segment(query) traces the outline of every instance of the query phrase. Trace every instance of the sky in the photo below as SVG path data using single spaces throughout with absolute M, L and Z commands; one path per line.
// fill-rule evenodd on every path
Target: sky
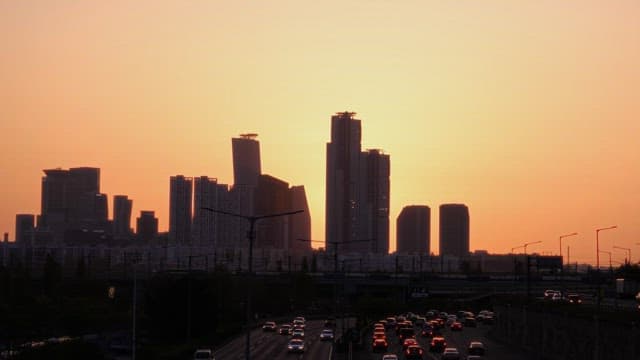
M 600 232 L 600 249 L 612 252 L 613 261 L 623 262 L 627 252 L 612 246 L 631 248 L 634 263 L 640 258 L 640 1 L 599 1 L 586 0 L 334 1 L 184 1 L 142 0 L 136 1 L 0 0 L 0 233 L 8 232 L 13 240 L 16 213 L 39 213 L 42 169 L 89 166 L 101 168 L 101 191 L 109 195 L 110 212 L 113 194 L 125 194 L 133 199 L 133 223 L 141 210 L 156 210 L 161 231 L 168 230 L 169 176 L 176 175 L 216 177 L 222 183 L 232 183 L 231 138 L 247 132 L 259 133 L 263 172 L 306 188 L 311 213 L 313 239 L 324 240 L 326 142 L 330 140 L 330 116 L 337 111 L 354 111 L 362 122 L 362 147 L 383 149 L 391 158 L 390 248 L 395 249 L 395 220 L 404 205 L 430 205 L 432 250 L 438 252 L 438 207 L 444 203 L 464 203 L 470 207 L 470 248 L 505 254 L 527 242 L 543 241 L 529 247 L 529 252 L 558 255 L 560 235 L 579 232 L 563 241 L 563 254 L 569 245 L 572 261 L 596 262 L 596 228 L 618 225 L 617 229 Z

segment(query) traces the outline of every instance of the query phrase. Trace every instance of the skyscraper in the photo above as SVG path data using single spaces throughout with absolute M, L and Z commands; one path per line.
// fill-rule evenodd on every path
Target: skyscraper
M 335 243 L 343 243 L 338 250 L 344 252 L 365 252 L 388 253 L 388 238 L 389 186 L 390 164 L 389 156 L 378 150 L 361 151 L 361 121 L 354 118 L 355 112 L 340 112 L 331 117 L 331 142 L 327 143 L 326 198 L 326 238 L 328 251 L 332 251 Z
M 16 219 L 15 242 L 18 244 L 30 244 L 29 240 L 33 237 L 33 233 L 35 224 L 35 216 L 32 214 L 17 214 Z
M 131 226 L 132 204 L 132 200 L 125 195 L 114 195 L 113 212 L 113 226 L 114 236 L 120 238 L 127 237 L 131 235 Z
M 430 254 L 430 210 L 429 206 L 411 205 L 403 208 L 397 219 L 397 224 L 396 228 L 397 234 L 396 238 L 397 242 L 396 246 L 398 253 L 407 253 Z
M 342 112 L 331 116 L 331 142 L 327 143 L 326 178 L 326 221 L 325 225 L 326 247 L 328 251 L 334 251 L 334 242 L 343 243 L 359 239 L 360 235 L 358 231 L 359 205 L 359 194 L 358 190 L 359 184 L 361 141 L 361 121 L 354 118 L 355 112 Z M 337 250 L 347 250 L 344 246 L 350 246 L 346 244 Z
M 273 214 L 291 211 L 290 206 L 289 186 L 288 183 L 272 176 L 264 174 L 259 177 L 254 197 L 255 200 L 254 207 L 256 215 L 260 215 Z M 255 246 L 261 248 L 286 249 L 289 247 L 288 225 L 289 217 L 284 216 L 264 219 L 256 223 L 256 239 Z
M 292 186 L 289 190 L 290 194 L 291 204 L 290 208 L 292 211 L 299 210 L 303 210 L 303 212 L 290 216 L 290 226 L 289 235 L 291 240 L 289 242 L 289 250 L 297 256 L 305 255 L 311 252 L 312 248 L 310 242 L 299 241 L 296 239 L 311 239 L 311 217 L 304 186 Z
M 469 252 L 469 212 L 467 206 L 463 204 L 444 204 L 440 206 L 440 255 L 466 256 Z
M 224 184 L 218 184 L 217 179 L 204 176 L 194 178 L 194 206 L 193 229 L 193 238 L 196 244 L 203 246 L 217 246 L 221 245 L 219 240 L 226 229 L 225 225 L 228 221 L 228 216 L 201 209 L 204 207 L 224 211 L 228 211 L 228 185 Z
M 191 242 L 192 208 L 192 194 L 193 182 L 192 178 L 180 175 L 170 177 L 170 203 L 169 226 L 169 240 L 174 243 L 186 244 Z
M 259 142 L 256 140 L 257 134 L 241 134 L 239 138 L 232 138 L 233 167 L 234 173 L 234 185 L 248 185 L 254 187 L 258 185 L 258 178 L 261 173 L 260 149 Z

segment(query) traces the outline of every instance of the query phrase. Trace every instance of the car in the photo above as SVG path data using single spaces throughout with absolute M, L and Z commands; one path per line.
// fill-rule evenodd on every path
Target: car
M 552 295 L 551 300 L 553 302 L 558 302 L 563 300 L 563 298 L 561 292 L 558 291 Z
M 396 319 L 393 317 L 387 317 L 386 320 L 387 322 L 385 326 L 387 328 L 394 328 L 396 325 Z
M 296 328 L 292 330 L 291 334 L 292 338 L 304 339 L 305 334 L 303 329 L 297 328 Z
M 582 303 L 582 299 L 581 295 L 577 294 L 568 294 L 567 297 L 567 299 L 570 304 L 573 304 L 577 305 Z
M 298 327 L 305 328 L 305 321 L 298 318 L 296 318 L 295 320 L 294 318 L 293 325 L 294 327 Z
M 551 300 L 551 298 L 556 292 L 556 290 L 546 289 L 543 294 L 544 298 L 544 300 Z
M 198 349 L 194 352 L 193 359 L 196 360 L 215 360 L 212 349 Z
M 398 360 L 398 359 L 397 355 L 393 354 L 384 354 L 381 360 Z
M 457 321 L 451 324 L 450 329 L 453 331 L 462 331 L 463 327 L 462 323 L 461 323 Z
M 388 341 L 387 343 L 386 339 L 375 339 L 372 344 L 372 348 L 374 352 L 381 351 L 387 351 L 388 345 Z
M 437 337 L 433 337 L 430 343 L 429 351 L 434 352 L 442 352 L 446 347 L 446 343 L 447 345 L 445 338 L 440 336 L 435 336 Z
M 323 329 L 320 335 L 320 340 L 322 341 L 326 341 L 333 340 L 334 338 L 334 334 L 333 330 L 329 329 Z
M 483 360 L 484 358 L 482 356 L 474 355 L 468 355 L 466 358 L 466 360 Z
M 460 355 L 459 351 L 455 348 L 449 347 L 451 348 L 445 348 L 442 354 L 441 359 L 444 360 L 460 360 Z
M 455 315 L 448 315 L 447 320 L 446 318 L 445 324 L 446 326 L 450 326 L 453 323 L 457 321 L 457 316 Z
M 289 324 L 282 324 L 279 329 L 278 332 L 280 335 L 290 335 L 291 331 L 291 325 Z
M 386 341 L 386 334 L 382 333 L 374 333 L 372 337 L 373 340 L 378 339 L 385 339 Z
M 303 353 L 305 349 L 305 347 L 304 340 L 295 338 L 294 338 L 289 341 L 287 346 L 288 352 L 296 352 Z
M 277 327 L 275 322 L 271 321 L 266 321 L 262 327 L 263 331 L 268 332 L 275 332 Z
M 464 321 L 463 325 L 467 327 L 476 327 L 477 325 L 476 319 L 473 317 L 466 317 L 464 320 Z
M 472 341 L 469 345 L 467 352 L 470 355 L 486 356 L 486 351 L 485 347 L 483 343 L 478 341 Z
M 414 345 L 418 345 L 418 343 L 416 339 L 414 338 L 408 338 L 403 341 L 402 346 L 403 350 L 406 350 L 409 346 Z
M 434 330 L 430 327 L 425 327 L 422 329 L 421 336 L 425 337 L 429 337 L 429 338 L 434 336 L 435 335 Z
M 408 338 L 412 338 L 415 337 L 415 330 L 413 327 L 410 327 L 406 328 L 402 328 L 399 330 L 398 337 L 401 342 Z
M 409 360 L 416 359 L 422 360 L 424 351 L 422 347 L 418 345 L 410 345 L 405 351 L 404 349 L 405 359 Z

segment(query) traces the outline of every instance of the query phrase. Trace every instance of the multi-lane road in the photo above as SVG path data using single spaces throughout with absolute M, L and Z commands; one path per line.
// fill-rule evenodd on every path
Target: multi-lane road
M 259 360 L 300 359 L 308 359 L 329 360 L 333 349 L 331 341 L 320 341 L 320 334 L 324 327 L 324 321 L 318 320 L 306 321 L 305 336 L 305 351 L 301 354 L 288 352 L 287 345 L 290 339 L 289 335 L 281 335 L 277 332 L 263 332 L 261 328 L 251 332 L 251 359 Z M 240 360 L 245 358 L 245 336 L 241 336 L 215 351 L 215 356 L 217 360 Z M 338 326 L 337 333 L 340 334 L 340 326 Z
M 440 330 L 447 343 L 447 347 L 456 347 L 460 353 L 460 359 L 466 359 L 468 345 L 473 341 L 479 341 L 483 343 L 487 351 L 485 358 L 495 360 L 524 360 L 528 359 L 526 355 L 505 345 L 492 340 L 488 335 L 490 325 L 478 324 L 476 328 L 470 327 L 466 327 L 461 331 L 451 331 L 448 326 Z M 360 353 L 354 358 L 366 360 L 380 360 L 383 354 L 390 353 L 396 354 L 399 359 L 405 359 L 402 349 L 402 345 L 399 341 L 394 329 L 386 330 L 389 347 L 387 352 L 377 353 L 372 352 L 371 345 L 371 332 L 367 332 L 366 352 Z M 423 360 L 440 360 L 441 354 L 429 352 L 429 346 L 430 338 L 422 337 L 416 327 L 417 340 L 424 350 Z

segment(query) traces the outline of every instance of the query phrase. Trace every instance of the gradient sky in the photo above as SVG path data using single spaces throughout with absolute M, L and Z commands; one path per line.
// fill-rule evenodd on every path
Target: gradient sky
M 133 199 L 133 223 L 140 210 L 155 210 L 165 231 L 168 227 L 169 176 L 178 174 L 217 177 L 220 182 L 232 183 L 231 138 L 245 132 L 259 133 L 264 172 L 306 188 L 311 210 L 313 237 L 324 240 L 325 144 L 330 138 L 330 116 L 337 111 L 355 111 L 362 122 L 363 148 L 379 148 L 391 155 L 391 249 L 395 249 L 395 220 L 404 205 L 425 204 L 432 208 L 432 249 L 437 252 L 439 204 L 458 201 L 470 206 L 471 248 L 503 253 L 526 242 L 543 240 L 528 251 L 558 254 L 558 236 L 576 231 L 580 235 L 566 239 L 572 261 L 595 262 L 595 228 L 618 225 L 619 229 L 601 232 L 601 249 L 613 251 L 614 261 L 623 261 L 626 253 L 611 246 L 631 247 L 634 262 L 640 255 L 640 171 L 640 1 L 624 1 L 380 1 L 150 1 L 66 1 L 0 1 L 0 232 L 14 233 L 15 213 L 39 213 L 42 168 L 90 166 L 102 168 L 102 191 L 109 195 L 110 212 L 114 194 L 125 194 Z

